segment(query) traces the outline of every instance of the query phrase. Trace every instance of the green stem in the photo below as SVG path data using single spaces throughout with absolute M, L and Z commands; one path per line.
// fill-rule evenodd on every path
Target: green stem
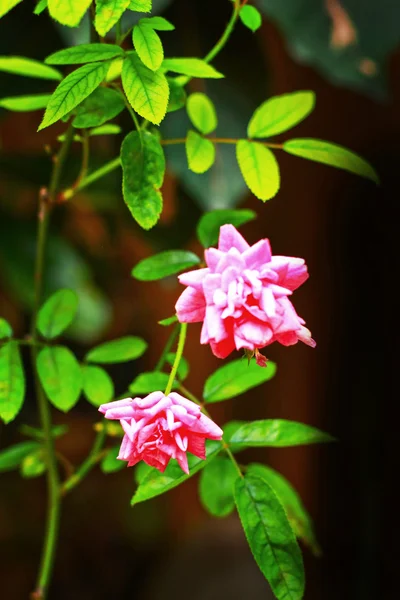
M 172 388 L 175 378 L 182 356 L 185 343 L 186 336 L 187 330 L 187 323 L 180 323 L 180 330 L 177 350 L 175 358 L 166 388 L 165 393 L 166 397 L 171 392 Z
M 102 428 L 96 435 L 96 436 L 89 454 L 72 476 L 67 479 L 61 487 L 61 495 L 64 495 L 77 486 L 84 478 L 88 473 L 98 462 L 101 457 L 101 451 L 107 435 L 106 428 Z
M 166 361 L 166 357 L 168 353 L 169 353 L 174 342 L 178 334 L 179 330 L 179 324 L 177 324 L 173 329 L 173 330 L 169 337 L 162 353 L 155 367 L 155 371 L 161 371 Z

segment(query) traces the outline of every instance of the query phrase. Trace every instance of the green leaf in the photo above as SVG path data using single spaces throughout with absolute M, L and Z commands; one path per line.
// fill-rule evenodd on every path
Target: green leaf
M 89 136 L 109 135 L 113 135 L 120 134 L 122 130 L 120 126 L 115 124 L 107 124 L 97 127 L 96 127 L 89 132 Z
M 210 98 L 206 94 L 197 92 L 189 95 L 186 106 L 188 115 L 191 122 L 202 134 L 209 134 L 216 129 L 218 122 L 215 107 Z
M 303 120 L 313 111 L 315 104 L 315 94 L 311 91 L 299 91 L 270 98 L 258 107 L 254 113 L 248 125 L 248 136 L 251 138 L 264 138 L 279 134 L 292 128 Z
M 149 229 L 157 223 L 162 210 L 162 197 L 159 190 L 163 181 L 165 170 L 165 160 L 164 153 L 158 138 L 148 132 L 137 133 L 132 131 L 124 139 L 121 146 L 121 160 L 123 172 L 123 197 L 132 215 L 142 228 Z
M 142 20 L 133 28 L 133 43 L 136 51 L 140 59 L 144 65 L 153 71 L 157 71 L 161 65 L 164 57 L 164 53 L 162 43 L 160 38 L 158 35 L 150 25 L 143 24 Z
M 154 72 L 146 67 L 139 58 L 136 53 L 130 53 L 123 63 L 122 76 L 122 82 L 124 90 L 128 100 L 132 107 L 138 114 L 152 123 L 158 125 L 163 119 L 166 113 L 169 95 L 169 89 L 167 80 L 163 73 L 159 71 Z
M 167 112 L 173 112 L 185 106 L 187 96 L 184 87 L 176 81 L 176 79 L 171 78 L 167 78 L 168 83 L 170 91 L 169 100 L 167 108 Z
M 204 173 L 214 164 L 216 152 L 214 144 L 208 139 L 204 138 L 193 130 L 189 130 L 186 138 L 185 147 L 189 169 L 194 172 L 199 174 Z
M 188 454 L 189 475 L 184 473 L 175 460 L 171 460 L 164 473 L 159 472 L 157 469 L 153 468 L 143 477 L 138 488 L 133 497 L 131 503 L 133 505 L 155 497 L 172 489 L 187 480 L 217 456 L 222 447 L 221 442 L 212 440 L 206 440 L 206 455 L 207 457 L 205 461 L 193 455 Z
M 69 289 L 62 289 L 54 293 L 43 305 L 39 311 L 37 321 L 37 329 L 44 338 L 48 339 L 52 339 L 60 335 L 73 321 L 78 309 L 78 298 L 76 293 Z
M 151 17 L 146 17 L 141 19 L 139 23 L 148 25 L 156 30 L 163 31 L 171 31 L 175 29 L 175 26 L 166 19 L 160 16 L 155 16 Z
M 11 111 L 20 112 L 25 112 L 32 111 L 45 108 L 51 96 L 52 95 L 47 94 L 42 95 L 22 96 L 8 97 L 0 99 L 0 107 Z
M 0 317 L 0 340 L 12 337 L 13 333 L 13 331 L 11 327 L 8 322 L 4 319 Z
M 188 361 L 182 356 L 178 367 L 177 374 L 178 378 L 182 381 L 183 381 L 187 378 L 190 369 Z M 176 355 L 176 353 L 169 352 L 171 353 L 167 353 L 166 358 L 167 362 L 172 366 L 174 363 Z
M 224 517 L 229 515 L 235 508 L 235 502 L 233 493 L 235 482 L 239 476 L 238 472 L 233 463 L 229 458 L 221 456 L 217 456 L 213 461 L 205 466 L 200 475 L 199 488 L 200 499 L 205 509 L 212 515 L 218 517 Z
M 134 336 L 127 336 L 104 343 L 94 348 L 88 352 L 85 358 L 88 362 L 103 363 L 117 363 L 124 362 L 136 359 L 143 355 L 147 348 L 147 343 L 141 338 Z
M 268 361 L 266 368 L 260 368 L 254 360 L 249 363 L 244 359 L 236 359 L 224 365 L 218 369 L 206 380 L 203 393 L 204 400 L 208 403 L 212 403 L 221 401 L 235 397 L 271 379 L 276 374 L 276 367 L 275 363 Z
M 312 519 L 305 508 L 299 495 L 292 485 L 279 473 L 270 467 L 262 464 L 253 463 L 247 466 L 247 473 L 256 475 L 267 481 L 278 497 L 286 512 L 289 521 L 296 536 L 304 542 L 313 552 L 317 556 L 321 556 L 321 550 L 315 535 Z
M 168 71 L 192 77 L 205 78 L 223 78 L 224 76 L 213 67 L 201 59 L 195 58 L 166 58 L 162 64 L 162 68 Z
M 231 438 L 231 442 L 253 447 L 267 447 L 265 446 L 280 447 L 295 446 L 299 445 L 334 441 L 334 438 L 328 434 L 308 425 L 301 423 L 280 419 L 269 419 L 264 420 L 249 422 L 240 427 Z
M 83 375 L 83 391 L 88 401 L 95 406 L 98 407 L 113 400 L 114 394 L 114 387 L 113 382 L 109 375 L 101 367 L 90 365 L 82 365 Z
M 142 12 L 150 12 L 152 8 L 152 0 L 131 0 L 130 2 L 129 9 L 133 11 Z
M 50 80 L 61 80 L 63 76 L 60 72 L 53 68 L 35 60 L 17 56 L 5 57 L 0 55 L 0 71 L 28 77 Z
M 0 11 L 0 18 L 4 16 L 6 14 L 12 9 L 19 4 L 22 0 L 1 0 Z
M 124 52 L 121 47 L 113 44 L 93 43 L 89 44 L 83 44 L 58 51 L 48 56 L 45 60 L 45 64 L 65 65 L 86 63 L 90 63 L 105 60 L 109 60 L 116 57 L 124 56 Z
M 38 131 L 47 127 L 60 119 L 72 110 L 84 100 L 99 86 L 106 76 L 108 69 L 108 63 L 104 62 L 99 62 L 82 66 L 71 73 L 59 84 L 50 99 L 42 122 Z
M 220 210 L 216 210 L 203 214 L 197 225 L 197 236 L 202 245 L 206 248 L 216 245 L 219 237 L 220 227 L 225 224 L 231 224 L 237 227 L 255 219 L 257 215 L 253 210 L 245 209 L 232 210 L 226 209 L 222 209 Z
M 11 341 L 4 344 L 0 347 L 0 418 L 6 423 L 11 422 L 17 415 L 21 409 L 24 401 L 25 393 L 25 377 L 19 349 L 17 342 Z
M 41 449 L 35 452 L 30 454 L 23 459 L 20 470 L 21 475 L 25 478 L 33 478 L 42 475 L 46 470 L 46 464 L 43 457 L 43 450 Z
M 98 34 L 102 37 L 104 37 L 120 19 L 127 8 L 129 7 L 131 0 L 96 0 L 96 6 L 94 26 Z
M 82 387 L 82 374 L 80 366 L 74 355 L 68 348 L 61 346 L 44 347 L 40 352 L 37 358 L 37 369 L 40 380 L 50 402 L 58 409 L 64 412 L 68 412 L 78 401 Z
M 97 127 L 116 117 L 125 107 L 124 101 L 120 94 L 116 91 L 105 87 L 99 87 L 78 106 L 75 117 L 72 123 L 74 127 L 78 128 Z
M 46 0 L 39 0 L 37 3 L 35 8 L 33 12 L 35 15 L 39 15 L 43 13 L 43 11 L 47 8 L 48 4 L 48 1 Z
M 257 142 L 252 142 L 245 140 L 240 140 L 236 146 L 236 154 L 238 163 L 245 182 L 253 194 L 258 198 L 264 201 L 269 200 L 277 194 L 280 186 L 280 178 L 279 167 L 274 155 L 268 148 Z
M 243 446 L 240 444 L 232 444 L 230 441 L 234 434 L 242 425 L 246 423 L 246 421 L 240 420 L 234 420 L 227 423 L 223 425 L 223 439 L 229 446 L 230 450 L 234 453 L 243 450 Z
M 41 445 L 37 442 L 33 441 L 25 441 L 0 451 L 0 472 L 5 472 L 13 470 L 18 468 L 24 458 L 36 450 L 40 449 Z
M 279 600 L 302 600 L 304 591 L 304 570 L 301 553 L 294 534 L 286 515 L 285 511 L 274 492 L 265 480 L 251 474 L 247 474 L 242 478 L 237 479 L 235 486 L 235 501 L 248 543 L 255 559 L 261 571 L 270 584 L 275 596 Z
M 245 5 L 240 9 L 239 16 L 243 24 L 249 29 L 253 32 L 258 30 L 262 23 L 262 17 L 259 11 L 253 6 L 249 5 Z
M 171 316 L 173 317 L 166 318 L 159 321 L 157 322 L 162 326 L 169 326 L 173 324 L 178 322 L 178 319 L 176 315 Z
M 135 466 L 134 473 L 134 478 L 135 482 L 139 485 L 150 472 L 152 473 L 153 471 L 153 467 L 152 467 L 143 461 L 141 461 Z
M 367 161 L 357 154 L 339 145 L 321 140 L 310 138 L 299 138 L 286 141 L 283 145 L 283 149 L 290 154 L 338 168 L 342 169 L 372 180 L 378 185 L 380 182 L 379 177 L 376 171 Z
M 77 27 L 93 0 L 48 0 L 48 7 L 50 15 L 57 21 L 64 25 L 71 27 Z
M 133 395 L 141 395 L 146 394 L 146 395 L 155 391 L 162 391 L 166 388 L 169 378 L 168 374 L 160 372 L 155 371 L 153 372 L 146 372 L 139 374 L 129 386 L 129 392 Z M 176 388 L 176 384 L 174 387 Z
M 119 471 L 126 467 L 127 463 L 128 462 L 118 459 L 117 458 L 120 449 L 120 445 L 118 445 L 109 449 L 109 450 L 102 460 L 101 459 L 100 467 L 103 473 L 107 474 Z
M 132 276 L 141 281 L 155 281 L 171 275 L 176 274 L 200 263 L 200 258 L 192 252 L 181 250 L 167 250 L 149 257 L 140 261 L 132 270 Z
M 44 432 L 40 429 L 27 425 L 22 424 L 19 430 L 21 434 L 28 436 L 40 441 L 44 440 L 46 436 Z M 51 438 L 57 438 L 67 433 L 69 429 L 67 425 L 57 425 L 51 427 Z

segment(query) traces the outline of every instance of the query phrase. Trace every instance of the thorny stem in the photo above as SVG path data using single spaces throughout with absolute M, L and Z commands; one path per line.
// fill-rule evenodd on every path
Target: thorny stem
M 171 391 L 180 362 L 183 353 L 185 342 L 187 330 L 187 323 L 180 323 L 180 330 L 177 350 L 174 362 L 170 373 L 169 378 L 165 391 L 165 396 L 167 396 Z

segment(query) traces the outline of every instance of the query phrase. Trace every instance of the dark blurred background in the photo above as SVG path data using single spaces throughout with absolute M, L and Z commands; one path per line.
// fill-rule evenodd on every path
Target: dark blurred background
M 269 236 L 274 253 L 305 257 L 312 276 L 296 294 L 295 304 L 318 342 L 317 348 L 270 346 L 267 355 L 279 365 L 276 377 L 263 387 L 211 411 L 220 424 L 232 418 L 287 418 L 313 424 L 335 435 L 339 442 L 328 446 L 248 451 L 244 459 L 268 462 L 295 485 L 314 519 L 323 554 L 318 560 L 304 550 L 307 578 L 306 600 L 395 600 L 398 596 L 397 571 L 399 554 L 394 542 L 397 519 L 398 415 L 395 390 L 398 335 L 396 322 L 398 261 L 395 239 L 398 235 L 400 95 L 400 4 L 393 0 L 325 0 L 260 0 L 265 22 L 254 36 L 239 23 L 226 49 L 215 59 L 215 66 L 227 76 L 222 82 L 192 81 L 190 90 L 206 90 L 216 103 L 220 124 L 216 135 L 235 137 L 243 135 L 251 112 L 268 96 L 307 88 L 317 92 L 315 112 L 293 132 L 293 137 L 316 137 L 345 145 L 371 161 L 383 180 L 380 187 L 350 174 L 279 153 L 283 185 L 277 197 L 264 205 L 249 194 L 235 165 L 234 148 L 220 147 L 216 167 L 202 177 L 187 172 L 183 146 L 169 153 L 169 167 L 163 191 L 165 206 L 160 223 L 147 234 L 136 226 L 122 200 L 118 171 L 53 212 L 46 276 L 46 294 L 62 286 L 77 289 L 81 300 L 80 315 L 67 340 L 80 357 L 90 344 L 126 334 L 142 335 L 151 345 L 141 360 L 109 368 L 120 394 L 139 371 L 153 369 L 169 333 L 157 320 L 171 315 L 180 290 L 174 277 L 158 283 L 140 283 L 129 277 L 133 264 L 157 250 L 180 247 L 201 251 L 194 234 L 196 221 L 203 210 L 241 205 L 255 209 L 260 217 L 241 230 L 250 242 Z M 259 600 L 270 593 L 249 552 L 237 518 L 210 520 L 197 500 L 197 477 L 164 496 L 131 509 L 129 503 L 134 487 L 132 470 L 104 476 L 97 469 L 65 500 L 60 545 L 50 597 L 58 600 L 117 599 L 165 600 L 182 594 L 193 599 Z M 58 125 L 37 134 L 41 113 L 24 114 L 0 112 L 0 315 L 11 323 L 17 336 L 26 334 L 30 317 L 38 187 L 48 182 L 51 162 L 45 149 L 64 128 Z M 17 473 L 2 475 L 0 489 L 0 597 L 9 600 L 25 599 L 33 587 L 40 553 L 46 496 L 44 478 L 23 481 Z M 176 31 L 162 35 L 167 55 L 203 56 L 217 40 L 229 17 L 231 6 L 227 0 L 163 0 L 153 5 L 176 25 Z M 32 16 L 33 3 L 26 0 L 0 22 L 0 55 L 25 55 L 40 59 L 65 45 L 88 41 L 88 23 L 77 30 L 61 29 L 46 16 Z M 77 464 L 91 447 L 95 409 L 82 400 L 70 415 L 54 414 L 55 422 L 68 422 L 71 433 L 60 439 L 58 448 Z M 199 327 L 192 326 L 185 354 L 192 364 L 187 386 L 199 394 L 206 376 L 220 364 L 207 347 L 199 347 Z M 31 377 L 24 411 L 10 427 L 0 426 L 0 447 L 21 440 L 20 423 L 37 424 Z M 0 73 L 0 97 L 52 90 L 50 83 Z M 96 139 L 90 163 L 93 169 L 118 154 L 121 136 Z M 168 115 L 162 127 L 165 137 L 178 137 L 187 125 L 184 110 Z M 73 180 L 79 168 L 80 149 L 74 145 L 66 183 Z M 126 133 L 131 123 L 124 115 L 120 122 Z

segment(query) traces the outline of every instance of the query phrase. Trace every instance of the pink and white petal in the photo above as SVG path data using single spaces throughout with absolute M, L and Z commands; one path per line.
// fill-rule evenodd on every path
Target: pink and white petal
M 176 392 L 171 392 L 168 397 L 172 400 L 173 404 L 179 405 L 185 408 L 185 409 L 189 414 L 197 416 L 200 412 L 200 407 L 196 404 Z
M 107 410 L 116 408 L 125 407 L 131 405 L 132 401 L 132 398 L 125 398 L 123 399 L 114 401 L 107 403 L 101 405 L 98 409 L 100 412 L 105 413 Z
M 152 407 L 164 397 L 164 393 L 160 391 L 156 391 L 149 394 L 144 398 L 135 398 L 134 401 L 136 405 L 139 409 L 146 409 Z
M 147 453 L 147 452 L 143 454 L 142 459 L 147 465 L 154 467 L 163 473 L 168 465 L 169 461 L 171 457 L 166 455 L 161 452 L 157 452 Z
M 214 271 L 219 261 L 222 257 L 224 253 L 220 251 L 215 248 L 210 248 L 206 250 L 205 251 L 205 259 L 206 263 L 211 271 Z
M 293 257 L 277 256 L 272 257 L 270 265 L 279 275 L 279 284 L 291 290 L 297 289 L 300 285 L 306 281 L 309 277 L 304 259 Z
M 246 268 L 246 264 L 241 255 L 239 251 L 235 248 L 231 248 L 228 252 L 224 254 L 218 263 L 215 269 L 217 273 L 223 273 L 227 268 L 232 267 L 236 269 L 239 273 Z
M 209 274 L 210 270 L 209 268 L 203 268 L 191 271 L 178 275 L 178 279 L 181 284 L 192 287 L 201 291 L 202 287 L 202 283 L 205 276 Z
M 261 348 L 271 343 L 273 337 L 273 333 L 269 324 L 258 321 L 248 320 L 235 327 L 234 334 L 236 349 L 246 348 L 244 349 L 254 350 L 257 348 Z
M 123 406 L 115 408 L 108 409 L 105 414 L 106 419 L 115 420 L 135 418 L 135 414 L 136 410 L 132 403 L 128 406 Z
M 166 396 L 162 395 L 161 399 L 157 403 L 150 407 L 142 410 L 138 409 L 135 414 L 136 418 L 144 418 L 147 422 L 153 418 L 160 413 L 171 407 L 172 403 L 170 399 Z
M 191 433 L 188 433 L 188 452 L 194 455 L 203 460 L 207 459 L 206 458 L 205 441 L 205 437 Z
M 289 332 L 281 334 L 276 334 L 276 341 L 285 346 L 290 346 L 296 344 L 298 341 L 297 332 L 295 331 L 289 331 Z
M 203 292 L 189 286 L 179 297 L 176 303 L 175 308 L 178 319 L 181 322 L 200 322 L 204 319 L 205 311 L 205 300 Z
M 218 342 L 211 341 L 210 346 L 213 353 L 216 357 L 223 359 L 227 357 L 231 352 L 235 350 L 235 346 L 233 336 L 231 332 L 228 337 Z
M 133 454 L 135 450 L 128 436 L 124 435 L 117 458 L 123 460 L 128 460 L 131 454 Z
M 203 290 L 205 302 L 207 304 L 213 304 L 214 300 L 214 294 L 221 286 L 221 275 L 213 273 L 206 276 L 203 282 Z
M 218 440 L 222 439 L 223 432 L 221 428 L 208 417 L 202 413 L 197 421 L 192 428 L 192 432 L 203 434 L 206 438 Z
M 237 269 L 239 268 L 232 266 L 228 266 L 223 272 L 221 276 L 221 282 L 220 286 L 222 290 L 226 293 L 228 292 L 229 286 L 232 282 L 236 281 L 237 278 L 240 274 L 240 270 Z
M 268 239 L 263 239 L 258 242 L 245 251 L 242 256 L 246 263 L 246 267 L 250 269 L 257 269 L 259 270 L 268 263 L 270 262 L 271 258 L 271 249 L 270 244 Z
M 236 229 L 233 225 L 229 224 L 221 226 L 220 231 L 218 249 L 224 252 L 230 251 L 228 250 L 233 247 L 238 249 L 241 253 L 246 251 L 249 247 L 249 245 L 240 233 Z
M 138 431 L 137 442 L 136 442 L 139 447 L 143 445 L 153 434 L 156 430 L 158 426 L 158 421 L 151 423 L 143 427 Z
M 263 287 L 260 300 L 260 305 L 263 310 L 268 317 L 274 317 L 276 314 L 276 303 L 274 295 L 272 291 L 269 287 Z
M 315 348 L 317 344 L 316 344 L 315 340 L 311 337 L 311 332 L 307 328 L 302 326 L 300 330 L 296 331 L 296 334 L 299 340 L 313 348 Z
M 221 317 L 221 309 L 213 305 L 206 307 L 205 321 L 207 322 L 207 328 L 208 334 L 210 339 L 216 342 L 219 342 L 229 336 L 226 329 L 225 322 Z
M 186 452 L 185 452 L 181 450 L 177 450 L 176 457 L 176 459 L 178 463 L 182 470 L 183 471 L 187 474 L 189 474 L 189 470 L 187 457 Z

